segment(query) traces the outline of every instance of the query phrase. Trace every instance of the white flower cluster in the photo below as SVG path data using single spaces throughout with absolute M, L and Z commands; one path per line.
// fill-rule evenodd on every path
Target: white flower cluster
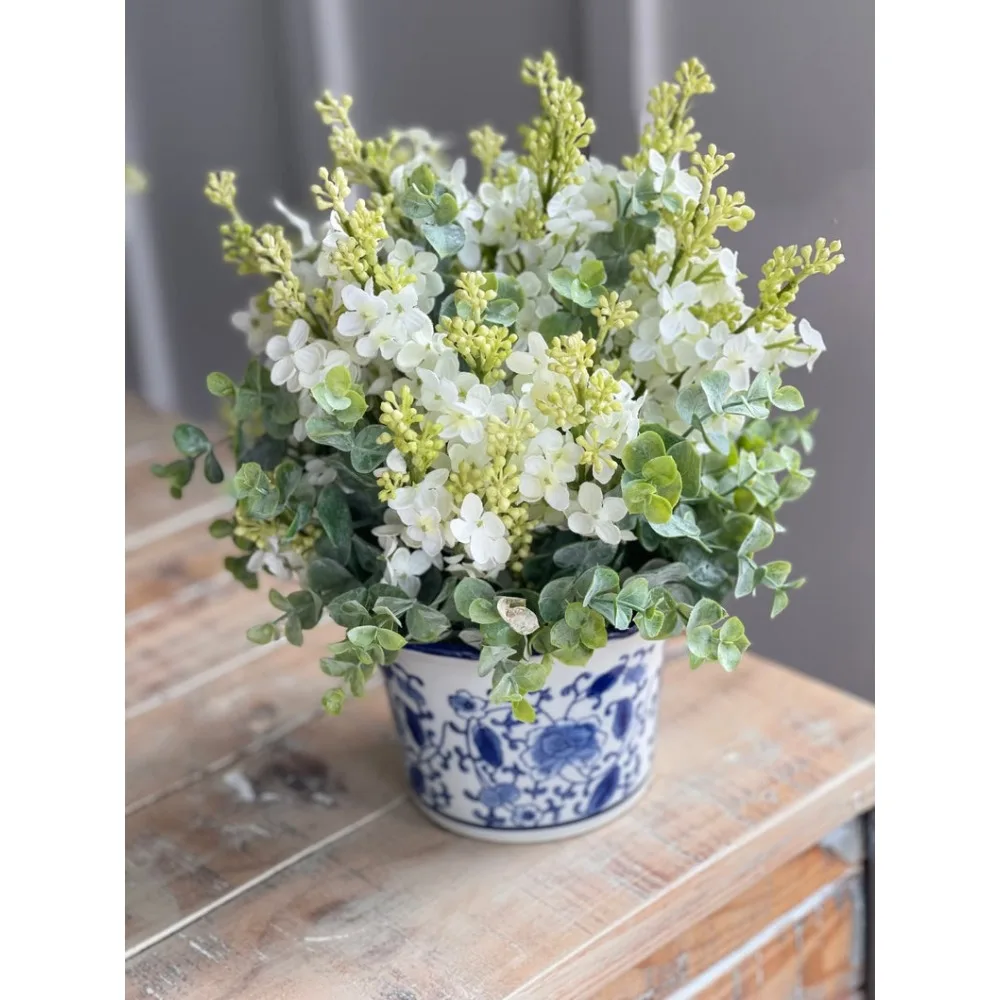
M 555 272 L 581 276 L 596 256 L 590 245 L 597 235 L 610 233 L 619 217 L 620 193 L 637 185 L 637 175 L 589 158 L 572 182 L 552 194 L 531 239 L 523 237 L 525 213 L 544 205 L 536 176 L 508 154 L 501 154 L 491 177 L 473 193 L 466 188 L 464 161 L 436 170 L 438 184 L 453 197 L 464 242 L 454 259 L 446 260 L 408 238 L 385 239 L 378 258 L 408 282 L 394 291 L 340 272 L 333 253 L 347 236 L 337 211 L 315 238 L 302 220 L 290 217 L 304 237 L 293 267 L 304 289 L 328 289 L 334 314 L 325 338 L 299 318 L 284 333 L 273 329 L 266 302 L 256 301 L 232 319 L 270 371 L 272 383 L 298 395 L 300 417 L 292 434 L 297 442 L 308 442 L 307 421 L 320 411 L 314 391 L 333 369 L 344 368 L 369 399 L 407 396 L 429 435 L 419 440 L 429 460 L 422 466 L 386 423 L 393 446 L 375 473 L 385 493 L 384 523 L 373 531 L 386 553 L 385 580 L 414 596 L 430 567 L 492 578 L 523 556 L 533 534 L 559 529 L 614 545 L 634 538 L 635 517 L 627 512 L 617 481 L 623 450 L 638 434 L 641 420 L 655 420 L 685 431 L 674 406 L 679 390 L 710 371 L 725 371 L 734 390 L 747 389 L 755 373 L 784 366 L 812 365 L 824 347 L 823 338 L 805 320 L 784 329 L 741 327 L 753 314 L 743 300 L 736 254 L 722 247 L 674 267 L 675 231 L 661 222 L 651 243 L 665 263 L 655 269 L 632 266 L 619 298 L 639 317 L 602 331 L 592 323 L 598 309 L 576 308 L 556 291 Z M 470 364 L 468 351 L 443 322 L 445 304 L 462 272 L 479 268 L 514 280 L 519 291 L 516 316 L 505 325 L 517 340 L 495 364 Z M 654 149 L 647 156 L 656 195 L 672 195 L 681 207 L 699 198 L 702 184 L 675 159 L 669 166 Z M 391 174 L 398 204 L 419 164 L 439 162 L 433 141 L 422 135 L 413 139 L 416 156 Z M 337 480 L 336 470 L 318 455 L 306 464 L 307 481 L 319 487 Z M 541 332 L 557 312 L 585 321 L 583 334 Z M 744 417 L 713 417 L 728 434 L 737 433 Z M 735 320 L 711 322 L 705 317 L 724 305 Z

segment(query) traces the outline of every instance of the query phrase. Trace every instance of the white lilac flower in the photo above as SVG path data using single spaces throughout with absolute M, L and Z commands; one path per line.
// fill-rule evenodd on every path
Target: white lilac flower
M 420 590 L 421 576 L 429 570 L 432 564 L 431 557 L 422 549 L 412 550 L 402 546 L 397 546 L 387 556 L 382 581 L 399 587 L 410 597 L 415 597 Z
M 762 367 L 766 352 L 757 339 L 747 332 L 733 335 L 725 323 L 717 323 L 710 331 L 708 336 L 698 341 L 695 350 L 699 357 L 705 361 L 712 362 L 711 368 L 716 371 L 724 371 L 729 374 L 731 387 L 737 391 L 744 391 L 749 387 L 751 369 L 758 370 Z
M 271 370 L 271 380 L 276 385 L 282 385 L 294 392 L 318 383 L 327 351 L 326 341 L 309 341 L 310 331 L 307 322 L 299 318 L 294 320 L 286 335 L 275 335 L 268 340 L 265 351 L 273 363 Z
M 728 248 L 723 248 L 711 252 L 708 259 L 717 263 L 722 276 L 718 281 L 700 284 L 700 298 L 701 304 L 710 307 L 722 302 L 742 301 L 742 292 L 739 286 L 739 272 L 737 264 L 737 254 Z
M 517 343 L 515 350 L 508 356 L 506 363 L 509 370 L 515 374 L 514 385 L 515 390 L 530 392 L 534 382 L 550 369 L 551 359 L 548 354 L 548 346 L 543 336 L 538 331 L 532 331 Z
M 388 308 L 388 302 L 373 292 L 373 283 L 370 278 L 363 289 L 355 285 L 346 285 L 342 290 L 341 295 L 345 311 L 339 318 L 337 324 L 337 332 L 345 337 L 354 338 L 366 333 L 374 328 L 386 315 Z
M 602 541 L 610 545 L 618 545 L 622 538 L 622 531 L 617 525 L 628 513 L 624 501 L 618 497 L 606 497 L 595 483 L 585 482 L 580 487 L 576 500 L 579 509 L 570 514 L 567 522 L 570 530 L 584 537 L 596 536 Z
M 494 394 L 488 386 L 478 383 L 469 388 L 463 395 L 456 392 L 456 398 L 446 403 L 437 413 L 437 421 L 440 426 L 440 437 L 446 441 L 458 438 L 468 444 L 474 444 L 483 440 L 486 432 L 487 418 L 491 416 L 502 417 L 506 414 L 507 407 L 514 404 L 513 397 L 500 393 Z
M 617 439 L 609 434 L 595 421 L 588 425 L 580 439 L 585 449 L 593 454 L 592 469 L 594 477 L 601 485 L 609 482 L 614 475 L 618 464 L 614 453 L 619 450 Z
M 299 417 L 293 427 L 293 438 L 300 443 L 307 440 L 306 423 L 308 419 L 320 411 L 320 407 L 309 390 L 300 390 L 298 397 L 298 405 Z
M 694 350 L 698 359 L 707 362 L 712 362 L 721 357 L 724 345 L 731 336 L 730 327 L 724 322 L 719 322 L 712 326 L 703 337 L 699 338 L 694 344 Z
M 702 191 L 702 185 L 700 180 L 681 167 L 679 152 L 672 159 L 670 166 L 674 173 L 673 183 L 665 189 L 669 192 L 678 194 L 685 203 L 700 198 Z
M 529 503 L 543 500 L 555 510 L 565 511 L 570 504 L 569 484 L 577 478 L 579 462 L 584 450 L 573 441 L 570 435 L 564 435 L 552 427 L 541 431 L 531 442 L 524 460 L 523 470 L 520 477 L 520 494 Z
M 368 333 L 358 339 L 356 349 L 362 358 L 374 358 L 377 353 L 387 360 L 393 360 L 397 368 L 408 373 L 428 364 L 433 365 L 444 348 L 443 334 L 435 333 L 429 316 L 418 308 L 416 289 L 411 284 L 398 292 L 382 291 L 378 299 L 385 305 L 385 312 Z
M 258 547 L 250 556 L 247 563 L 248 572 L 254 573 L 264 570 L 280 580 L 291 580 L 297 572 L 304 568 L 304 562 L 298 554 L 292 550 L 281 551 L 281 539 L 276 536 L 271 536 L 266 541 L 265 547 Z
M 461 372 L 459 366 L 459 356 L 452 348 L 444 351 L 435 363 L 433 370 L 421 367 L 416 372 L 420 384 L 419 399 L 424 409 L 433 414 L 442 412 L 450 407 L 474 386 L 480 384 L 477 378 L 472 372 Z
M 261 312 L 258 307 L 256 299 L 252 299 L 247 310 L 239 311 L 232 314 L 231 322 L 234 327 L 245 335 L 248 350 L 255 355 L 263 352 L 269 339 L 274 335 L 274 326 L 271 312 Z
M 674 286 L 664 285 L 658 293 L 658 301 L 663 313 L 659 323 L 659 335 L 666 344 L 672 343 L 682 333 L 695 333 L 699 327 L 699 322 L 690 311 L 690 307 L 700 302 L 700 289 L 694 282 L 684 281 Z
M 804 351 L 800 349 L 789 351 L 785 361 L 792 367 L 798 367 L 805 363 L 808 371 L 812 371 L 814 365 L 819 356 L 826 348 L 822 335 L 805 319 L 800 319 L 798 328 L 800 341 L 810 350 Z
M 618 214 L 617 199 L 613 185 L 618 176 L 618 171 L 612 165 L 604 165 L 596 157 L 591 157 L 582 164 L 578 172 L 579 182 L 565 186 L 554 194 L 548 203 L 546 229 L 557 236 L 567 239 L 611 230 Z
M 451 531 L 457 541 L 464 544 L 476 568 L 488 572 L 497 570 L 506 564 L 511 554 L 511 548 L 506 536 L 506 526 L 497 514 L 484 510 L 482 500 L 477 495 L 470 493 L 464 499 L 460 509 L 460 516 L 450 521 Z
M 482 468 L 488 465 L 490 461 L 486 446 L 486 440 L 485 435 L 482 440 L 473 444 L 467 444 L 458 439 L 447 443 L 447 454 L 449 466 L 454 469 L 458 469 L 463 462 L 467 462 L 471 468 Z
M 319 275 L 330 278 L 337 278 L 341 277 L 339 269 L 334 263 L 332 257 L 332 252 L 339 243 L 349 238 L 343 228 L 338 214 L 335 210 L 330 216 L 329 222 L 326 226 L 321 243 L 321 251 L 316 262 L 316 270 Z
M 558 304 L 549 291 L 548 285 L 533 271 L 527 270 L 516 276 L 524 297 L 524 305 L 519 312 L 517 319 L 517 326 L 522 329 L 536 330 L 542 319 L 558 310 Z
M 311 486 L 322 487 L 335 481 L 337 477 L 337 472 L 335 467 L 325 459 L 321 457 L 314 457 L 307 460 L 305 464 L 305 479 Z
M 647 160 L 648 166 L 654 177 L 654 190 L 659 193 L 663 191 L 663 185 L 665 173 L 667 169 L 667 164 L 665 159 L 661 153 L 655 149 L 650 149 L 647 154 Z
M 405 239 L 398 239 L 388 257 L 388 262 L 401 267 L 416 277 L 415 288 L 417 295 L 417 304 L 422 311 L 430 312 L 437 298 L 444 289 L 443 279 L 437 272 L 438 257 L 433 253 L 415 248 L 411 242 Z
M 302 290 L 307 294 L 326 287 L 327 278 L 318 272 L 315 264 L 309 260 L 301 259 L 292 261 L 290 266 L 293 273 L 299 280 Z
M 391 472 L 404 473 L 407 471 L 407 465 L 405 457 L 398 449 L 394 447 L 388 453 L 385 460 L 385 469 Z
M 527 169 L 520 167 L 515 182 L 500 188 L 489 182 L 481 184 L 479 190 L 479 199 L 484 207 L 482 222 L 481 241 L 484 245 L 497 246 L 504 250 L 512 250 L 517 242 L 518 231 L 516 217 L 518 211 L 528 206 L 537 193 L 537 187 L 533 176 Z
M 420 548 L 430 556 L 437 556 L 450 541 L 448 534 L 448 520 L 453 511 L 453 501 L 446 487 L 450 470 L 444 468 L 431 471 L 416 487 L 401 487 L 396 492 L 396 496 L 389 501 L 389 507 L 395 511 L 404 527 L 403 536 L 404 541 L 415 548 Z

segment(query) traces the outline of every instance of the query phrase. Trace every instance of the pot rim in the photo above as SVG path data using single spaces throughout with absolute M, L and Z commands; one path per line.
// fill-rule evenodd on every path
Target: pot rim
M 408 643 L 401 652 L 414 652 L 427 655 L 475 661 L 479 659 L 479 650 L 458 640 L 446 642 L 424 643 Z M 607 634 L 609 641 L 624 639 L 636 634 L 639 629 L 633 625 L 625 630 L 610 629 Z

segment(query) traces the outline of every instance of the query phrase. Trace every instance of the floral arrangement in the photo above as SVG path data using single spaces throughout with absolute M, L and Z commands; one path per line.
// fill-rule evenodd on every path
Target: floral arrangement
M 595 127 L 581 103 L 581 90 L 548 55 L 523 63 L 522 79 L 539 92 L 539 113 L 521 132 L 521 153 L 487 125 L 469 134 L 482 181 L 470 191 L 464 160 L 445 161 L 440 143 L 417 128 L 362 140 L 350 122 L 351 99 L 326 95 L 315 105 L 330 134 L 333 169 L 321 168 L 311 193 L 327 218 L 317 229 L 276 202 L 295 230 L 246 222 L 237 209 L 233 173 L 209 174 L 206 197 L 229 216 L 221 227 L 224 258 L 267 284 L 233 320 L 254 355 L 241 382 L 213 372 L 207 388 L 224 402 L 236 468 L 234 513 L 209 528 L 237 545 L 225 565 L 246 587 L 257 587 L 260 573 L 298 582 L 299 589 L 270 590 L 275 617 L 248 630 L 251 642 L 301 641 L 325 614 L 347 629 L 320 664 L 338 682 L 323 698 L 333 714 L 407 643 L 460 642 L 479 649 L 479 673 L 492 676 L 492 697 L 527 722 L 534 714 L 524 695 L 543 686 L 553 661 L 582 666 L 613 630 L 636 628 L 650 640 L 686 632 L 692 667 L 713 659 L 731 671 L 749 644 L 742 625 L 720 602 L 768 588 L 777 615 L 800 584 L 787 561 L 760 559 L 779 531 L 778 510 L 807 491 L 814 473 L 800 465 L 812 442 L 800 392 L 780 378 L 786 367 L 811 367 L 825 347 L 820 333 L 788 311 L 807 276 L 831 273 L 843 259 L 838 241 L 777 248 L 763 267 L 754 305 L 745 300 L 736 254 L 720 245 L 720 230 L 740 231 L 754 216 L 743 195 L 717 183 L 733 156 L 700 146 L 690 102 L 715 88 L 697 59 L 652 90 L 637 152 L 617 167 L 583 155 Z M 174 432 L 181 459 L 154 469 L 179 497 L 200 459 L 209 482 L 225 476 L 208 436 L 188 423 Z

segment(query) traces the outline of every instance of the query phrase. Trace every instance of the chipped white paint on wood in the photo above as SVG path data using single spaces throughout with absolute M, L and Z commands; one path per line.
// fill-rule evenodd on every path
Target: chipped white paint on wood
M 821 839 L 820 846 L 829 851 L 846 862 L 852 864 L 860 864 L 864 859 L 866 854 L 863 823 L 860 818 L 855 818 L 832 831 Z
M 404 802 L 406 796 L 400 795 L 382 807 L 288 857 L 281 862 L 258 874 L 242 885 L 219 897 L 148 938 L 142 940 L 125 951 L 125 960 L 130 959 L 189 926 L 253 888 L 303 860 L 372 823 Z M 211 955 L 213 961 L 218 960 Z

